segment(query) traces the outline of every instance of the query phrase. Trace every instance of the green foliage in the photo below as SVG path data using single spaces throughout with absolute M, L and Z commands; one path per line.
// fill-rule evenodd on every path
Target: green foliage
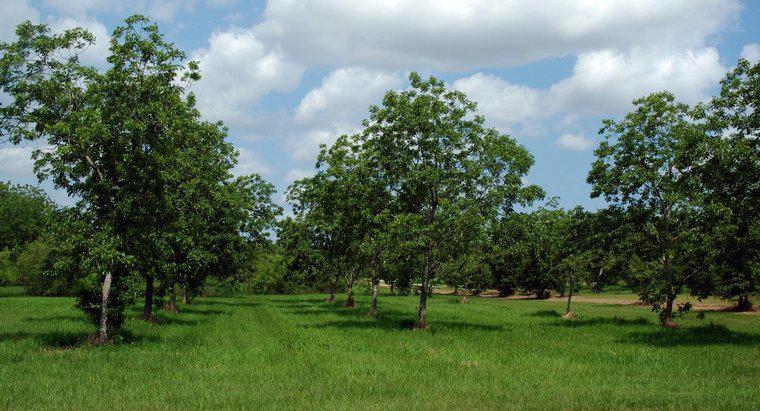
M 410 256 L 421 256 L 420 265 L 412 273 L 421 286 L 418 328 L 426 327 L 425 306 L 429 283 L 436 281 L 441 266 L 459 253 L 467 253 L 473 246 L 463 239 L 478 231 L 478 226 L 500 212 L 510 212 L 514 204 L 532 200 L 541 191 L 536 187 L 524 187 L 521 180 L 533 164 L 532 155 L 508 136 L 484 127 L 484 118 L 476 114 L 476 104 L 468 100 L 463 93 L 446 89 L 443 82 L 433 77 L 423 80 L 416 72 L 408 76 L 412 87 L 402 92 L 388 91 L 380 106 L 372 106 L 361 137 L 363 150 L 384 177 L 385 184 L 394 195 L 398 211 L 391 216 L 396 222 L 390 225 L 403 226 L 408 234 L 399 248 L 411 251 Z
M 619 122 L 606 120 L 600 133 L 605 137 L 595 153 L 597 157 L 587 179 L 593 187 L 592 196 L 603 196 L 610 203 L 625 210 L 637 227 L 632 239 L 634 244 L 633 275 L 642 299 L 660 312 L 663 324 L 671 326 L 674 310 L 673 303 L 688 281 L 708 271 L 713 250 L 710 237 L 698 233 L 711 219 L 711 209 L 701 200 L 701 192 L 693 176 L 682 171 L 690 169 L 699 160 L 693 146 L 704 138 L 701 128 L 690 120 L 690 107 L 676 101 L 670 93 L 657 93 L 634 101 L 636 109 Z
M 42 235 L 55 210 L 53 203 L 45 193 L 39 188 L 27 185 L 15 185 L 0 182 L 0 249 L 8 249 L 17 252 L 24 246 L 34 241 Z
M 227 132 L 223 125 L 204 122 L 195 105 L 194 95 L 185 93 L 189 83 L 200 78 L 197 62 L 185 63 L 186 54 L 164 39 L 157 26 L 141 15 L 128 17 L 113 33 L 110 41 L 109 68 L 102 72 L 81 64 L 77 56 L 95 41 L 93 36 L 81 27 L 53 35 L 47 25 L 19 24 L 16 43 L 0 43 L 0 90 L 13 98 L 11 102 L 0 107 L 0 133 L 13 143 L 42 140 L 46 148 L 33 151 L 37 175 L 80 199 L 72 216 L 87 225 L 88 236 L 76 236 L 77 240 L 64 240 L 57 252 L 62 259 L 55 271 L 71 273 L 77 270 L 79 305 L 95 319 L 100 304 L 108 304 L 108 325 L 118 327 L 123 320 L 123 306 L 131 297 L 129 286 L 138 275 L 158 276 L 164 284 L 181 283 L 190 288 L 199 288 L 208 273 L 227 276 L 239 268 L 234 261 L 247 242 L 263 242 L 279 210 L 270 200 L 275 189 L 256 175 L 233 179 L 230 171 L 238 157 L 226 139 Z M 99 342 L 107 341 L 106 328 L 101 326 Z M 76 249 L 80 254 L 66 254 Z
M 698 161 L 692 172 L 698 177 L 710 205 L 722 211 L 714 224 L 720 228 L 706 235 L 716 235 L 716 253 L 711 291 L 725 298 L 739 298 L 742 308 L 748 308 L 749 296 L 757 293 L 760 278 L 760 63 L 752 64 L 741 58 L 735 69 L 729 72 L 721 82 L 721 93 L 709 103 L 696 107 L 696 118 L 702 122 L 708 137 L 695 143 L 694 149 L 698 154 Z
M 254 260 L 253 265 L 250 271 L 247 275 L 245 286 L 246 292 L 254 294 L 279 294 L 296 292 L 300 284 L 288 282 L 286 274 L 287 270 L 285 263 L 285 259 L 281 254 L 271 251 L 258 254 Z

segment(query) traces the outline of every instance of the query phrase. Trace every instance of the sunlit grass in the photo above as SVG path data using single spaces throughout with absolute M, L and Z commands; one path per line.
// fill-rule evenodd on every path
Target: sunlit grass
M 138 320 L 139 306 L 134 306 L 120 343 L 98 348 L 82 345 L 91 329 L 69 298 L 0 297 L 0 408 L 324 408 L 328 409 L 443 408 L 713 408 L 752 409 L 760 402 L 760 316 L 754 315 L 708 312 L 702 321 L 693 315 L 683 319 L 679 330 L 662 330 L 656 323 L 656 316 L 645 307 L 576 303 L 577 321 L 561 319 L 562 301 L 512 301 L 473 298 L 464 306 L 455 297 L 435 296 L 430 300 L 428 332 L 412 331 L 416 310 L 416 297 L 381 296 L 379 319 L 366 319 L 367 296 L 360 296 L 358 308 L 347 309 L 325 303 L 320 295 L 292 296 L 254 296 L 198 299 L 178 315 L 161 312 L 155 325 Z

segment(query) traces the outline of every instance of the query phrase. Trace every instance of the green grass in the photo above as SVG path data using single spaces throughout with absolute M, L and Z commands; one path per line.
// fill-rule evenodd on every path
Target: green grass
M 96 348 L 81 345 L 91 329 L 69 298 L 0 297 L 0 408 L 266 408 L 385 409 L 602 408 L 753 409 L 760 401 L 760 316 L 710 311 L 702 321 L 690 315 L 679 330 L 660 330 L 655 317 L 647 308 L 586 303 L 573 305 L 580 318 L 570 322 L 560 318 L 562 301 L 512 301 L 472 298 L 470 304 L 460 305 L 454 296 L 434 296 L 429 305 L 430 330 L 421 332 L 410 329 L 416 313 L 416 297 L 382 296 L 378 320 L 366 319 L 367 296 L 360 296 L 357 309 L 346 309 L 323 302 L 319 295 L 201 298 L 177 315 L 159 313 L 157 325 L 137 320 L 138 306 L 132 308 L 122 343 Z

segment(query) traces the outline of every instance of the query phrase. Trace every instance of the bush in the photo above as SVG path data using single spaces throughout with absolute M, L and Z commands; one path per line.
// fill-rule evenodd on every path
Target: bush
M 68 284 L 66 284 L 47 272 L 48 262 L 48 256 L 51 251 L 51 245 L 44 240 L 38 239 L 24 246 L 17 259 L 14 265 L 13 270 L 19 283 L 23 286 L 27 294 L 32 295 L 62 295 L 69 291 Z
M 286 281 L 287 269 L 283 256 L 275 253 L 259 254 L 254 260 L 252 270 L 246 275 L 245 292 L 255 294 L 275 294 L 290 293 L 298 291 L 298 285 Z

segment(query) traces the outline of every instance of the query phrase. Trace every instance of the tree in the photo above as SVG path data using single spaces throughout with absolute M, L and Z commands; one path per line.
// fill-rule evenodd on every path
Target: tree
M 124 292 L 137 272 L 146 275 L 146 291 L 152 288 L 151 276 L 159 272 L 172 287 L 177 281 L 179 272 L 188 270 L 186 263 L 202 261 L 208 254 L 193 252 L 198 250 L 213 251 L 215 262 L 228 262 L 232 259 L 219 244 L 235 244 L 242 230 L 253 231 L 243 226 L 252 213 L 255 203 L 245 203 L 252 196 L 244 191 L 255 183 L 226 181 L 231 163 L 231 148 L 221 141 L 226 133 L 221 126 L 201 123 L 191 95 L 186 95 L 181 82 L 199 79 L 197 63 L 182 64 L 186 55 L 164 40 L 157 27 L 142 16 L 132 16 L 114 31 L 110 44 L 109 69 L 102 73 L 79 63 L 78 55 L 95 40 L 91 34 L 80 28 L 53 35 L 47 26 L 24 23 L 17 28 L 18 41 L 0 45 L 0 89 L 12 97 L 12 102 L 0 108 L 0 131 L 13 143 L 44 139 L 44 148 L 34 151 L 35 169 L 40 179 L 49 178 L 58 187 L 79 198 L 76 215 L 86 226 L 87 235 L 78 236 L 83 253 L 75 262 L 89 280 L 99 284 L 99 292 L 86 288 L 79 295 L 79 305 L 88 313 L 98 315 L 99 334 L 94 340 L 98 345 L 109 341 L 109 330 L 117 329 L 123 319 Z M 186 207 L 204 187 L 232 198 L 234 214 L 216 207 L 188 217 Z M 198 230 L 201 218 L 210 216 L 221 217 L 223 233 L 216 232 L 212 241 Z M 191 169 L 198 159 L 183 154 L 183 150 L 197 147 L 206 138 L 213 141 L 191 153 L 213 164 L 201 170 Z M 190 182 L 192 190 L 182 186 L 178 170 L 196 178 Z M 207 197 L 199 205 L 208 206 L 219 198 Z
M 329 148 L 322 146 L 316 165 L 318 171 L 314 176 L 297 181 L 289 188 L 288 197 L 293 204 L 295 212 L 313 226 L 318 233 L 328 268 L 327 275 L 344 278 L 347 292 L 346 307 L 355 307 L 353 286 L 363 272 L 360 248 L 366 226 L 362 209 L 362 184 L 359 171 L 360 163 L 358 148 L 355 143 L 355 138 L 343 135 Z M 334 285 L 331 289 L 331 300 L 334 290 Z
M 760 279 L 760 63 L 752 64 L 741 58 L 736 68 L 729 72 L 721 82 L 721 92 L 709 104 L 697 106 L 696 117 L 702 121 L 709 138 L 705 140 L 700 139 L 695 142 L 699 160 L 692 171 L 699 179 L 707 198 L 711 204 L 724 210 L 717 250 L 714 277 L 714 292 L 724 298 L 737 298 L 739 310 L 752 310 L 750 296 L 757 292 Z
M 398 199 L 400 212 L 393 219 L 401 219 L 416 239 L 415 252 L 422 256 L 423 262 L 418 278 L 420 285 L 420 298 L 416 328 L 423 329 L 427 326 L 427 300 L 430 284 L 447 258 L 441 245 L 454 243 L 461 234 L 457 228 L 464 226 L 469 217 L 478 216 L 478 222 L 502 209 L 510 210 L 513 204 L 524 200 L 537 190 L 524 188 L 521 179 L 533 164 L 531 155 L 508 136 L 483 126 L 484 118 L 475 114 L 476 104 L 468 100 L 462 92 L 447 90 L 443 82 L 432 77 L 424 81 L 416 72 L 409 75 L 411 88 L 402 92 L 388 91 L 380 106 L 372 106 L 362 134 L 363 149 L 371 156 L 387 179 L 390 192 Z
M 600 132 L 605 137 L 595 152 L 597 158 L 588 176 L 588 182 L 593 186 L 592 197 L 604 196 L 609 203 L 630 213 L 637 227 L 636 238 L 635 275 L 640 297 L 658 312 L 663 326 L 674 327 L 674 300 L 688 281 L 709 269 L 709 248 L 699 243 L 704 237 L 696 234 L 696 228 L 701 225 L 702 210 L 699 203 L 699 193 L 689 173 L 684 173 L 695 163 L 694 151 L 689 149 L 692 141 L 700 137 L 700 130 L 690 120 L 690 108 L 684 104 L 676 102 L 673 95 L 663 92 L 633 101 L 637 108 L 618 122 L 606 119 Z M 679 311 L 688 310 L 688 305 L 680 307 Z
M 46 231 L 46 227 L 55 211 L 55 205 L 41 189 L 27 185 L 13 185 L 9 182 L 5 183 L 0 182 L 0 250 L 5 249 L 18 253 L 22 247 L 36 240 Z

